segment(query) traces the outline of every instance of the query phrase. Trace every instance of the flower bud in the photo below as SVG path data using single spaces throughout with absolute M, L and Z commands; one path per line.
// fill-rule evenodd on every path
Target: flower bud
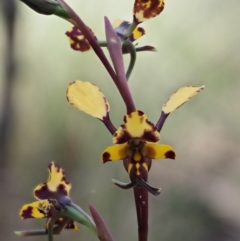
M 32 9 L 38 13 L 40 14 L 49 15 L 56 15 L 65 19 L 69 19 L 69 15 L 67 10 L 56 0 L 20 0 L 30 7 Z

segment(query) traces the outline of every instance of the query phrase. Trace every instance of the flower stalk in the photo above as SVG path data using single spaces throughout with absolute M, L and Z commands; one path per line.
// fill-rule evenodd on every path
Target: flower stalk
M 148 239 L 148 191 L 144 188 L 140 186 L 137 186 L 133 188 L 134 192 L 135 203 L 137 215 L 138 227 L 138 240 L 141 241 L 147 241 Z
M 122 44 L 119 38 L 115 32 L 110 22 L 106 16 L 105 18 L 105 26 L 106 36 L 109 52 L 118 78 L 116 83 L 115 81 L 115 83 L 126 105 L 127 111 L 128 114 L 136 109 L 129 89 L 125 72 L 124 67 L 122 55 Z

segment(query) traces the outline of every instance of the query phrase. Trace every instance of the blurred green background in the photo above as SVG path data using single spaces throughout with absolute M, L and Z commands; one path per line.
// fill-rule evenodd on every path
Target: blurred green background
M 137 108 L 145 112 L 151 121 L 156 122 L 160 114 L 161 106 L 175 90 L 184 85 L 206 85 L 206 89 L 191 101 L 170 115 L 161 133 L 162 142 L 173 145 L 177 154 L 177 160 L 154 161 L 149 176 L 149 184 L 163 188 L 160 197 L 150 195 L 149 232 L 149 241 L 178 241 L 240 241 L 240 107 L 240 2 L 235 0 L 226 1 L 208 0 L 197 1 L 185 0 L 183 1 L 166 1 L 165 9 L 160 16 L 142 24 L 148 33 L 138 41 L 139 45 L 154 45 L 159 52 L 139 53 L 136 65 L 129 83 Z M 0 122 L 9 114 L 9 119 L 4 126 L 6 138 L 2 138 L 0 158 L 0 187 L 1 197 L 0 216 L 0 240 L 10 241 L 26 239 L 14 235 L 14 230 L 20 230 L 44 227 L 44 220 L 29 220 L 21 221 L 18 212 L 21 206 L 34 200 L 32 193 L 33 188 L 40 183 L 47 180 L 47 165 L 53 160 L 63 167 L 72 186 L 71 198 L 87 212 L 89 203 L 93 204 L 102 215 L 109 226 L 116 240 L 137 240 L 137 224 L 132 190 L 123 191 L 111 184 L 111 177 L 125 182 L 129 180 L 121 162 L 101 164 L 100 156 L 105 147 L 111 144 L 111 136 L 101 122 L 73 108 L 65 99 L 67 84 L 77 79 L 89 81 L 98 85 L 107 98 L 111 106 L 111 118 L 117 128 L 121 124 L 125 109 L 122 99 L 104 67 L 92 51 L 84 54 L 72 51 L 64 34 L 72 25 L 56 17 L 49 17 L 38 14 L 17 0 L 14 36 L 14 46 L 12 47 L 6 32 L 12 27 L 6 24 L 6 10 L 2 8 L 0 19 Z M 96 34 L 99 39 L 104 39 L 103 16 L 108 16 L 111 21 L 119 18 L 131 21 L 133 1 L 126 0 L 118 1 L 68 0 L 69 3 Z M 65 231 L 55 240 L 96 240 L 85 227 L 81 227 L 81 232 Z M 14 50 L 15 74 L 6 78 L 6 64 L 9 54 L 8 46 Z M 46 236 L 25 238 L 34 241 L 46 240 Z M 128 64 L 129 56 L 124 56 L 125 63 Z M 7 87 L 10 90 L 6 104 Z

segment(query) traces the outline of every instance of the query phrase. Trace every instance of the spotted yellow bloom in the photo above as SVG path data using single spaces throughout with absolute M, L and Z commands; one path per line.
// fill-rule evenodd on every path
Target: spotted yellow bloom
M 120 126 L 113 136 L 113 143 L 116 144 L 105 149 L 102 155 L 102 160 L 104 163 L 110 161 L 115 161 L 125 159 L 127 160 L 127 166 L 126 168 L 132 182 L 135 182 L 137 176 L 147 182 L 147 174 L 151 166 L 152 159 L 167 159 L 165 158 L 175 159 L 175 153 L 171 146 L 157 143 L 160 139 L 160 135 L 155 126 L 148 120 L 146 115 L 141 111 L 137 110 L 124 116 L 124 124 Z
M 19 213 L 22 219 L 33 218 L 50 218 L 58 211 L 55 206 L 53 200 L 63 198 L 69 198 L 70 188 L 71 190 L 71 184 L 67 180 L 63 169 L 57 165 L 53 162 L 48 165 L 49 176 L 48 181 L 41 184 L 36 187 L 33 192 L 34 196 L 38 201 L 23 205 Z M 73 220 L 71 220 L 66 224 L 65 228 L 70 229 L 78 230 L 77 226 Z M 60 224 L 63 220 L 63 218 L 59 218 L 55 223 L 55 225 Z
M 87 82 L 77 80 L 73 82 L 68 86 L 67 93 L 67 100 L 76 108 L 102 121 L 108 129 L 113 134 L 113 140 L 114 145 L 107 147 L 102 154 L 102 159 L 103 163 L 111 161 L 123 160 L 124 166 L 130 177 L 131 183 L 125 186 L 115 182 L 115 184 L 123 188 L 129 188 L 137 185 L 139 181 L 147 187 L 153 194 L 158 195 L 159 193 L 159 189 L 152 188 L 147 183 L 147 177 L 152 163 L 152 159 L 175 159 L 175 153 L 173 149 L 170 145 L 163 144 L 159 144 L 160 138 L 160 131 L 168 115 L 189 100 L 204 88 L 204 86 L 199 87 L 189 86 L 182 87 L 174 93 L 162 107 L 162 113 L 156 125 L 149 121 L 146 114 L 139 110 L 134 110 L 124 116 L 124 123 L 117 130 L 114 126 L 111 121 L 109 116 L 110 106 L 106 98 L 97 86 Z

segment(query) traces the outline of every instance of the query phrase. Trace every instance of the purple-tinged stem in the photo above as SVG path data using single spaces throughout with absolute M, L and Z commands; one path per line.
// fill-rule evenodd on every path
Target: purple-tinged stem
M 112 135 L 116 132 L 117 129 L 115 127 L 111 121 L 109 117 L 109 115 L 108 113 L 106 117 L 102 117 L 104 118 L 101 120 L 105 125 L 106 127 Z
M 105 19 L 105 26 L 106 38 L 109 51 L 111 59 L 118 77 L 117 82 L 115 82 L 116 85 L 126 105 L 127 111 L 128 113 L 132 112 L 136 110 L 131 94 L 129 89 L 125 72 L 124 67 L 122 53 L 122 44 L 119 37 L 118 37 L 113 28 L 110 22 L 106 16 Z
M 134 187 L 134 193 L 136 209 L 137 213 L 138 225 L 138 240 L 141 241 L 147 241 L 148 239 L 148 191 L 145 189 L 139 186 L 135 186 L 137 187 Z
M 169 113 L 167 114 L 162 111 L 161 114 L 161 115 L 156 125 L 154 126 L 157 128 L 158 132 L 160 132 L 166 120 L 169 115 Z

